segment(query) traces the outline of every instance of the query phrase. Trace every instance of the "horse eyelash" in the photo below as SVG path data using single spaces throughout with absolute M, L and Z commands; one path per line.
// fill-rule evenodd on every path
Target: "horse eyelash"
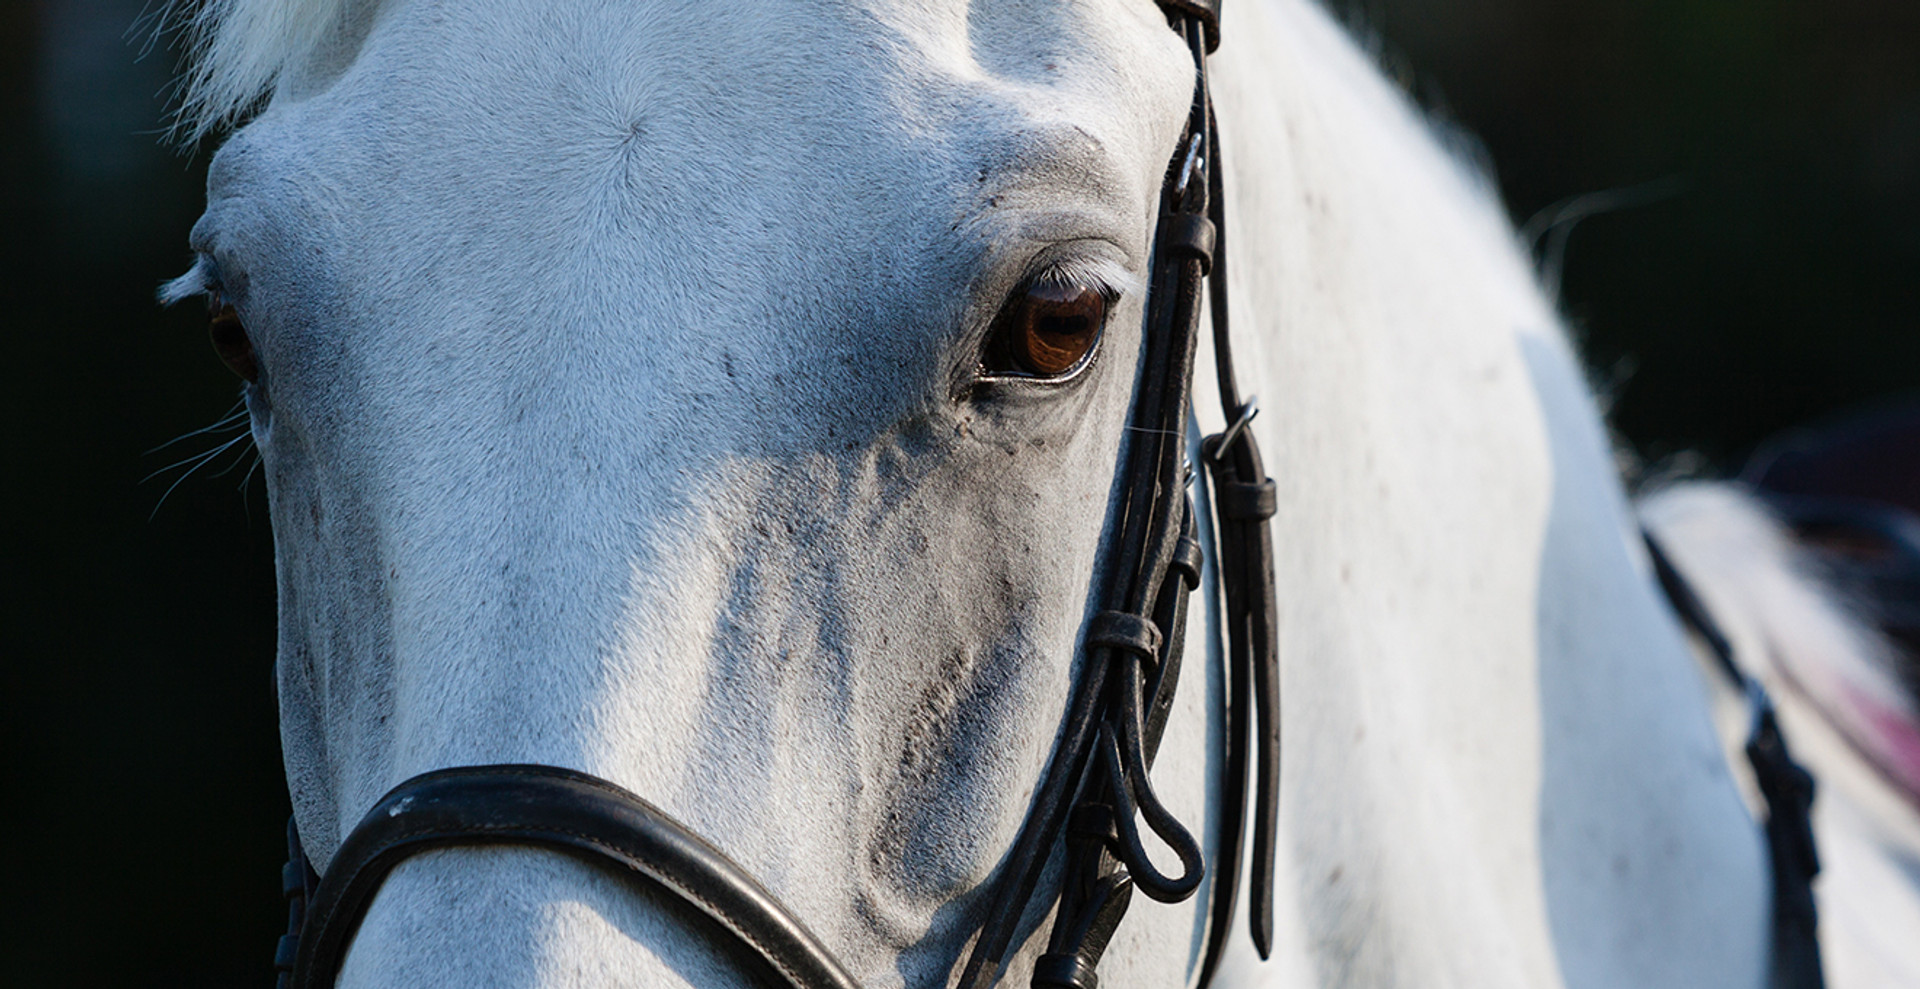
M 186 272 L 178 277 L 163 283 L 157 293 L 158 300 L 162 306 L 170 306 L 196 296 L 205 296 L 211 299 L 225 294 L 212 260 L 204 255 L 200 255 Z
M 1111 302 L 1138 291 L 1138 278 L 1119 264 L 1105 258 L 1089 257 L 1070 257 L 1048 265 L 1027 280 L 1027 284 L 1058 286 L 1085 284 L 1092 286 Z

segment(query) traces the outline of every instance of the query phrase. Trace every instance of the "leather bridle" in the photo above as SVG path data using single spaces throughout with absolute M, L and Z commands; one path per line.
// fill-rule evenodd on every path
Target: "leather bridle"
M 1120 498 L 1110 507 L 1108 567 L 1094 591 L 1102 607 L 1089 621 L 1064 726 L 1021 830 L 987 894 L 990 906 L 959 981 L 960 989 L 988 989 L 1000 978 L 1023 922 L 1042 896 L 1058 899 L 1048 945 L 1032 973 L 1035 988 L 1096 989 L 1097 966 L 1136 889 L 1157 900 L 1176 903 L 1194 895 L 1207 868 L 1198 840 L 1161 804 L 1148 778 L 1180 675 L 1188 595 L 1201 583 L 1204 556 L 1196 534 L 1187 439 L 1203 285 L 1210 293 L 1214 350 L 1226 430 L 1205 440 L 1201 449 L 1211 487 L 1229 662 L 1225 733 L 1227 745 L 1209 922 L 1198 985 L 1210 982 L 1231 927 L 1249 807 L 1253 821 L 1250 927 L 1262 958 L 1272 947 L 1272 884 L 1279 769 L 1275 596 L 1268 519 L 1275 513 L 1275 493 L 1247 424 L 1256 407 L 1238 398 L 1227 331 L 1226 265 L 1218 139 L 1207 86 L 1206 59 L 1219 43 L 1219 0 L 1157 0 L 1192 53 L 1195 87 L 1189 121 L 1165 175 L 1148 292 L 1146 334 L 1121 471 Z M 741 868 L 696 834 L 638 796 L 590 775 L 546 765 L 493 765 L 437 770 L 409 779 L 390 791 L 346 837 L 323 878 L 311 872 L 292 823 L 283 885 L 290 902 L 289 930 L 275 957 L 282 989 L 333 986 L 354 931 L 386 876 L 407 857 L 441 846 L 517 844 L 564 852 L 643 877 L 697 911 L 792 989 L 859 989 L 858 984 L 797 918 Z M 1147 858 L 1139 820 L 1180 860 L 1180 874 L 1167 876 Z M 1065 855 L 1058 889 L 1041 892 L 1040 879 L 1058 849 Z

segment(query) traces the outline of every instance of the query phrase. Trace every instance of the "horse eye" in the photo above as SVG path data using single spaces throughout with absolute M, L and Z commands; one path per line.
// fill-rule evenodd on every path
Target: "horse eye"
M 225 365 L 237 375 L 248 382 L 258 382 L 258 364 L 252 344 L 238 313 L 230 302 L 216 298 L 213 302 L 209 328 L 209 334 L 214 350 Z
M 1001 328 L 990 361 L 989 370 L 1041 377 L 1058 377 L 1080 366 L 1098 341 L 1105 322 L 1108 298 L 1101 290 L 1083 283 L 1054 284 L 1041 282 L 1026 287 L 1002 313 Z

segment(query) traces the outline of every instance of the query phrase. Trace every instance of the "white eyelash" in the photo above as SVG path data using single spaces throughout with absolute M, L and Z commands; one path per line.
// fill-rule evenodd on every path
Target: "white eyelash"
M 206 258 L 200 257 L 186 273 L 161 285 L 157 294 L 159 302 L 163 305 L 172 305 L 191 297 L 208 293 L 216 287 L 211 264 Z
M 1112 298 L 1137 292 L 1141 289 L 1139 279 L 1117 262 L 1106 258 L 1081 256 L 1066 259 L 1049 266 L 1035 277 L 1035 283 L 1053 286 L 1063 286 L 1079 284 L 1092 285 Z

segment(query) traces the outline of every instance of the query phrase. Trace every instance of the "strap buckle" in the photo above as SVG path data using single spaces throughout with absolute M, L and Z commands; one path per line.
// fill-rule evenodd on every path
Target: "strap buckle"
M 1205 176 L 1206 161 L 1201 154 L 1204 141 L 1204 133 L 1193 133 L 1178 177 L 1175 183 L 1173 198 L 1176 206 L 1184 202 L 1188 190 L 1195 175 Z
M 1223 432 L 1214 437 L 1204 455 L 1213 463 L 1222 463 L 1228 449 L 1259 411 L 1257 396 L 1249 395 L 1240 408 L 1238 416 Z
M 1170 14 L 1175 14 L 1193 18 L 1199 21 L 1205 37 L 1205 46 L 1208 52 L 1217 50 L 1220 40 L 1219 20 L 1221 0 L 1158 0 L 1159 6 Z

